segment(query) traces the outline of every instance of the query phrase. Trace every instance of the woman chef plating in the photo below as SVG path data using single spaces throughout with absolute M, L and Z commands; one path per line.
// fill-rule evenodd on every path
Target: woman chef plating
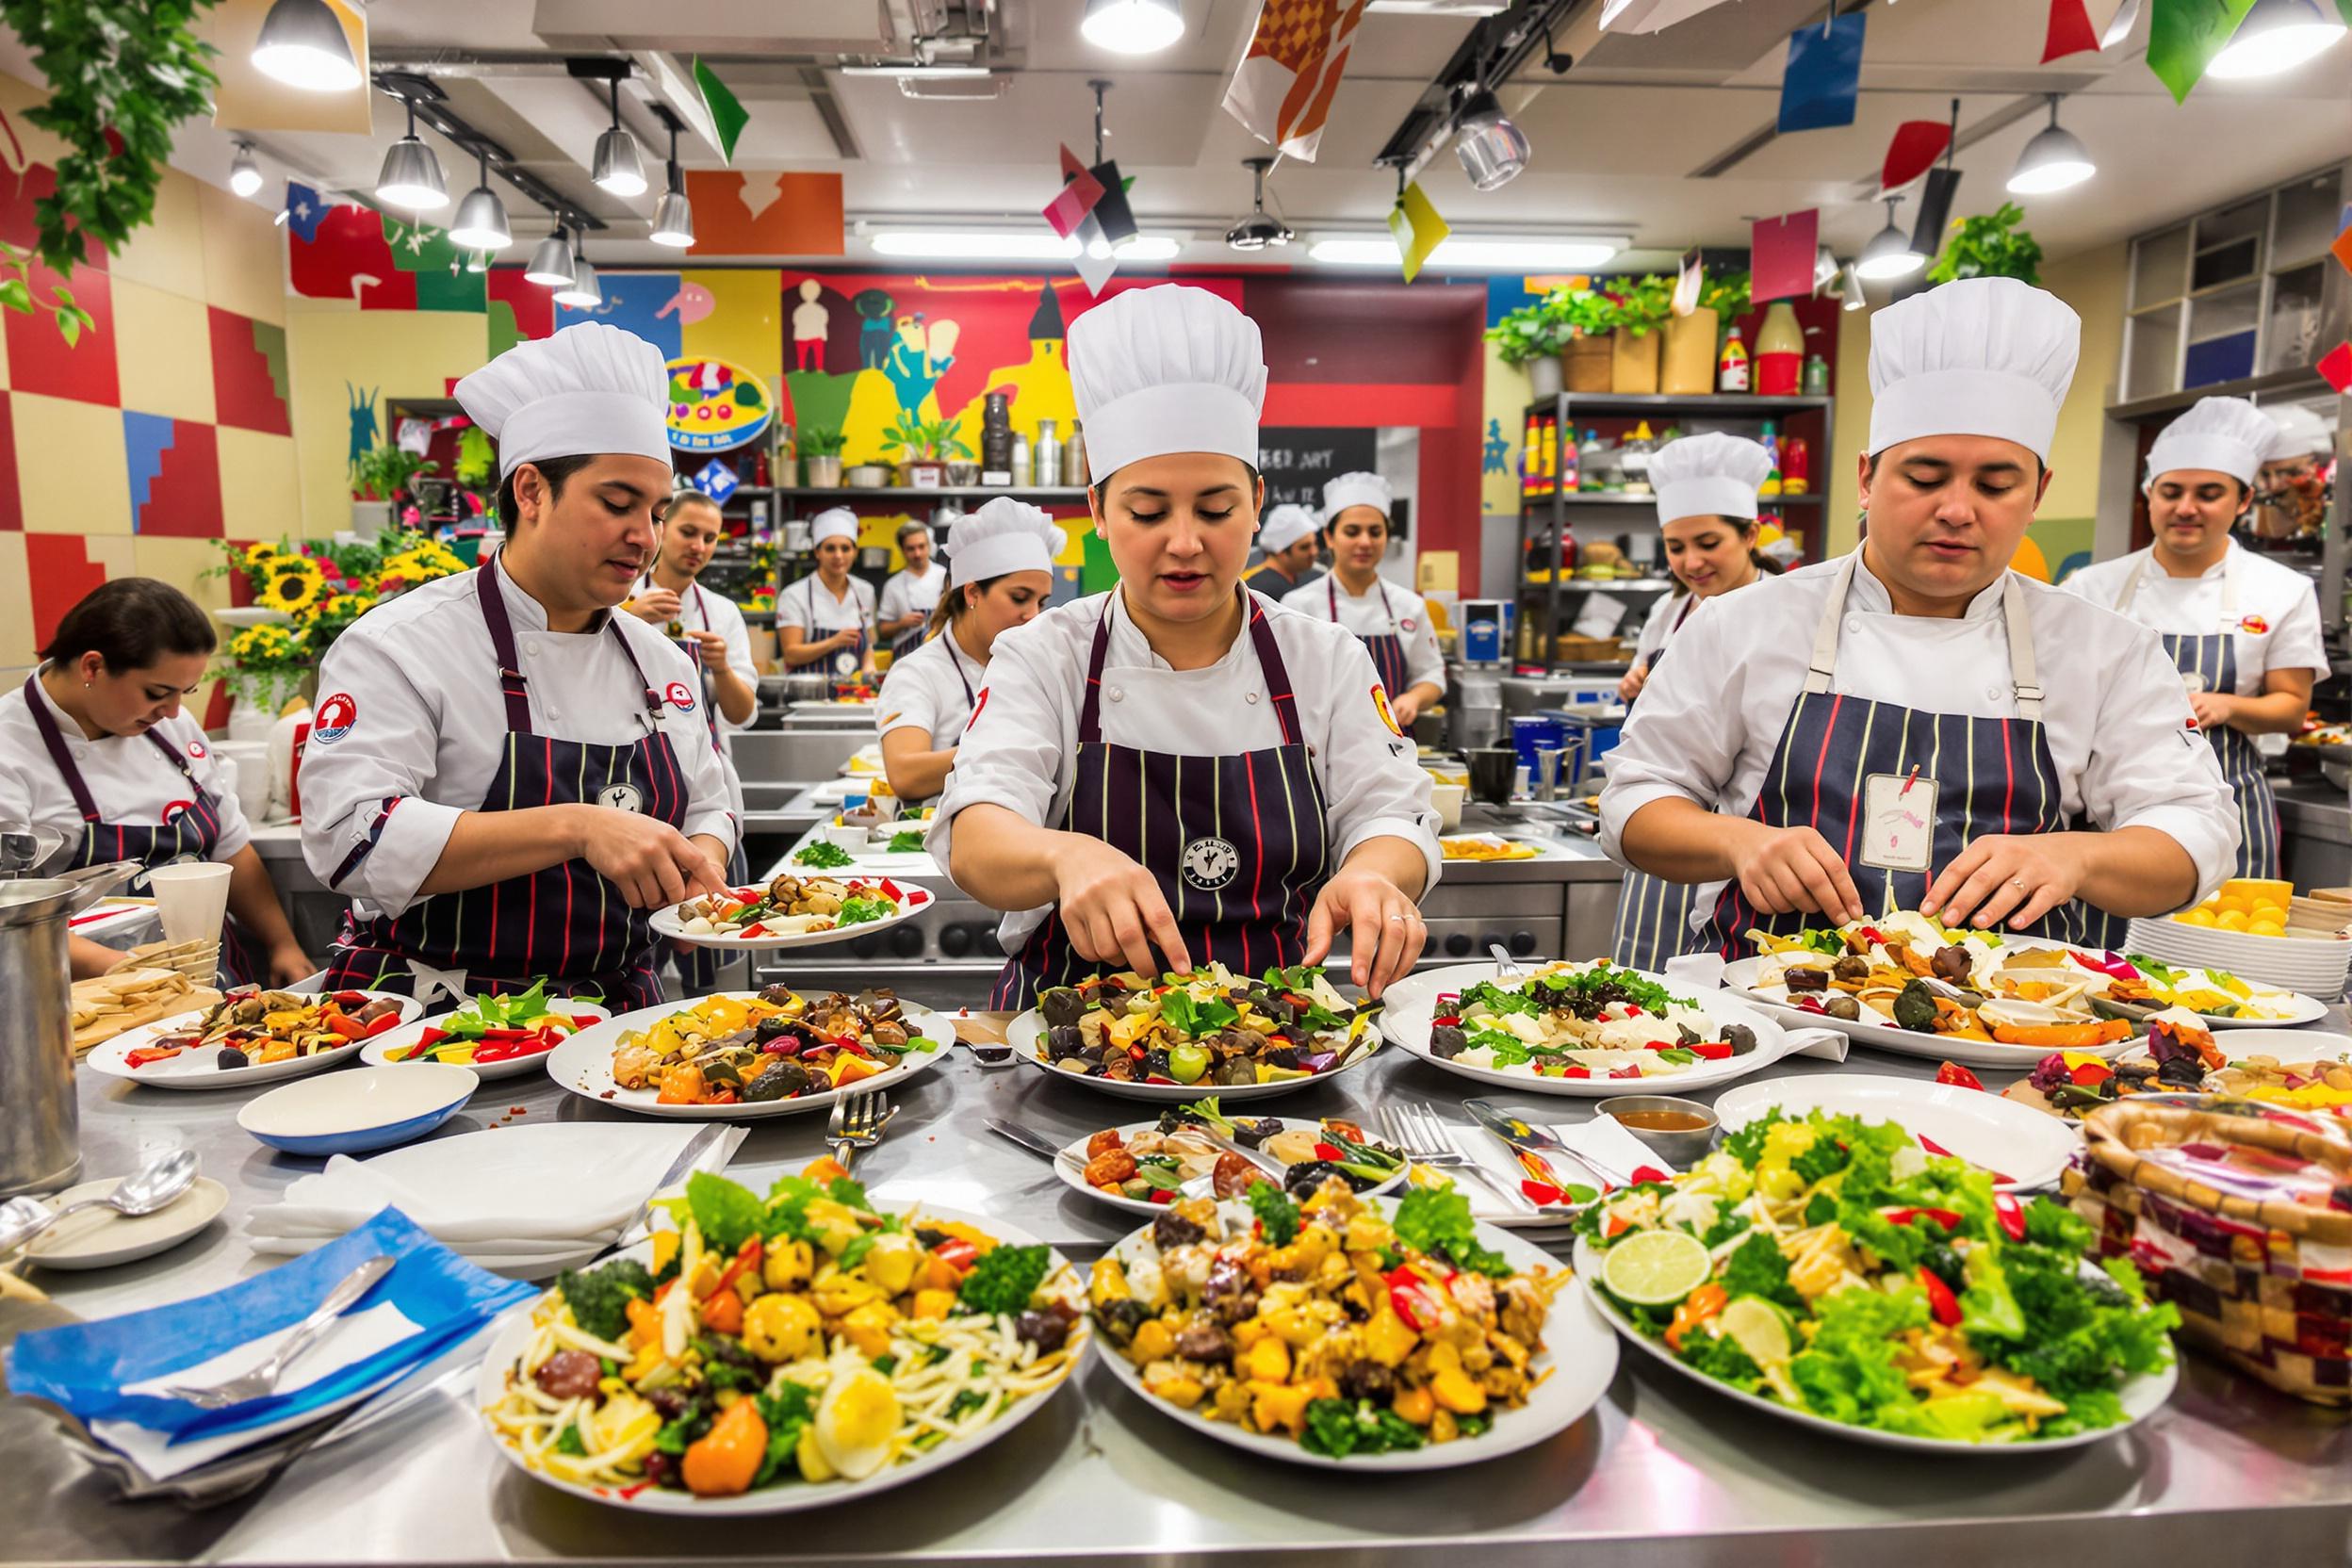
M 654 556 L 657 513 L 671 494 L 662 354 L 629 332 L 593 322 L 517 346 L 458 383 L 457 400 L 498 446 L 504 548 L 478 570 L 426 585 L 378 607 L 336 642 L 320 669 L 321 698 L 302 772 L 305 859 L 323 881 L 354 896 L 352 918 L 328 961 L 326 986 L 410 990 L 416 968 L 463 971 L 471 992 L 522 989 L 543 975 L 559 994 L 598 990 L 617 1012 L 659 1003 L 647 911 L 720 888 L 736 833 L 694 668 L 660 629 L 615 611 Z
M 1914 907 L 1945 922 L 2077 938 L 2087 903 L 2117 916 L 2155 915 L 2188 904 L 2225 876 L 2236 849 L 2236 812 L 2155 635 L 2121 617 L 2010 572 L 2008 562 L 2048 482 L 2047 453 L 2078 356 L 2079 318 L 2055 297 L 2014 279 L 1952 282 L 1881 310 L 1872 322 L 1870 436 L 1859 481 L 1867 534 L 1859 550 L 1700 606 L 1658 667 L 1628 721 L 1601 803 L 1604 843 L 1620 860 L 1670 881 L 1706 884 L 1701 947 L 1741 957 L 1752 927 L 1780 932 Z
M 2296 732 L 2305 721 L 2315 679 L 2329 673 L 2314 586 L 2304 575 L 2236 546 L 2230 532 L 2253 504 L 2255 480 L 2278 427 L 2245 399 L 2203 398 L 2161 433 L 2148 451 L 2147 498 L 2155 538 L 2150 547 L 2072 573 L 2066 590 L 2156 629 L 2187 687 L 2190 704 L 2236 797 L 2240 830 L 2237 875 L 2275 879 L 2280 873 L 2279 818 L 2255 736 Z
M 1254 464 L 1266 375 L 1256 325 L 1206 290 L 1164 285 L 1114 296 L 1070 324 L 1071 382 L 1098 481 L 1089 504 L 1120 577 L 1118 588 L 1054 610 L 999 638 L 933 826 L 930 846 L 967 892 L 1009 913 L 1000 936 L 1012 958 L 999 981 L 994 1006 L 1029 1006 L 1037 991 L 1107 966 L 1149 974 L 1218 961 L 1244 972 L 1321 960 L 1341 933 L 1352 937 L 1352 978 L 1377 995 L 1417 958 L 1426 933 L 1413 903 L 1439 875 L 1429 781 L 1392 721 L 1369 657 L 1342 629 L 1271 607 L 1238 588 L 1264 492 Z
M 1409 731 L 1419 712 L 1442 699 L 1446 689 L 1445 665 L 1428 607 L 1418 595 L 1381 580 L 1377 572 L 1388 546 L 1392 492 L 1377 473 L 1354 472 L 1338 476 L 1324 486 L 1324 532 L 1333 562 L 1332 571 L 1320 580 L 1290 591 L 1282 601 L 1286 608 L 1331 620 L 1354 633 L 1368 650 L 1400 727 Z
M 1620 697 L 1634 702 L 1666 647 L 1700 603 L 1749 585 L 1767 570 L 1756 550 L 1758 489 L 1772 468 L 1771 453 L 1755 441 L 1717 432 L 1675 439 L 1655 453 L 1650 469 L 1668 564 L 1678 591 L 1660 597 L 1644 622 Z M 1634 871 L 1624 879 L 1612 939 L 1612 959 L 1620 965 L 1653 972 L 1689 948 L 1694 889 Z

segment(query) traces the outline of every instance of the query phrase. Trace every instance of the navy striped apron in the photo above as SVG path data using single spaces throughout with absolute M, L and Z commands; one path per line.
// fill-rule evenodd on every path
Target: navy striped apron
M 1376 578 L 1374 585 L 1389 622 L 1389 631 L 1385 633 L 1356 633 L 1369 653 L 1384 691 L 1394 695 L 1401 695 L 1407 689 L 1407 664 L 1403 640 L 1388 598 L 1386 584 Z M 1342 626 L 1336 596 L 1336 573 L 1326 578 L 1331 620 Z
M 827 658 L 830 673 L 836 680 L 855 678 L 862 663 L 873 635 L 872 629 L 861 622 L 856 629 L 858 638 L 849 646 L 834 650 Z M 808 606 L 808 640 L 814 643 L 821 634 L 817 618 L 815 595 L 820 574 L 812 573 L 804 580 L 808 585 L 806 599 Z M 854 581 L 847 585 L 852 604 L 856 602 Z
M 1628 867 L 1624 875 L 1612 933 L 1611 960 L 1620 966 L 1658 973 L 1667 960 L 1692 950 L 1697 939 L 1690 926 L 1697 890 L 1695 885 L 1670 882 Z M 1699 596 L 1686 593 L 1685 602 L 1667 630 L 1669 639 L 1687 620 Z M 1646 655 L 1643 669 L 1652 672 L 1665 650 L 1663 645 Z
M 924 642 L 928 636 L 931 612 L 936 610 L 938 597 L 935 594 L 931 606 L 919 606 L 923 612 L 923 619 L 914 627 L 893 638 L 890 649 L 894 661 L 911 653 Z
M 1109 635 L 1109 601 L 1094 636 L 1080 713 L 1074 786 L 1060 830 L 1095 837 L 1128 855 L 1153 874 L 1197 965 L 1218 961 L 1246 975 L 1300 961 L 1307 916 L 1331 862 L 1325 799 L 1298 724 L 1295 694 L 1262 603 L 1238 590 L 1256 658 L 1284 742 L 1277 747 L 1220 757 L 1152 752 L 1105 743 L 1101 739 L 1100 704 Z M 1000 974 L 990 1005 L 1002 1009 L 1026 1009 L 1043 988 L 1070 984 L 1101 969 L 1072 949 L 1055 909 L 1029 937 Z
M 1750 818 L 1775 828 L 1810 826 L 1821 834 L 1845 862 L 1866 910 L 1916 910 L 1936 875 L 1978 837 L 2066 831 L 2062 779 L 2045 740 L 2030 619 L 2015 574 L 2004 576 L 2003 606 L 2017 716 L 1991 718 L 1920 710 L 1830 692 L 1840 624 L 1859 549 L 1840 568 L 1819 624 L 1809 673 L 1783 731 Z M 1935 813 L 1924 865 L 1888 867 L 1871 862 L 1863 820 L 1873 778 L 1895 781 L 1884 787 L 1889 796 L 1914 781 L 1935 786 L 1919 802 Z M 1735 878 L 1724 887 L 1692 950 L 1714 950 L 1729 961 L 1752 956 L 1751 929 L 1788 935 L 1821 923 L 1821 915 L 1799 911 L 1774 916 L 1753 907 Z M 2082 942 L 2090 911 L 2077 901 L 2052 910 L 2022 934 Z
M 396 917 L 376 916 L 363 924 L 350 918 L 327 962 L 323 988 L 355 988 L 407 992 L 416 982 L 408 961 L 466 972 L 469 994 L 498 994 L 525 989 L 542 977 L 555 995 L 600 994 L 614 1013 L 661 1003 L 649 912 L 631 908 L 617 888 L 583 858 L 574 858 L 523 876 L 421 899 Z M 687 818 L 688 790 L 674 749 L 659 723 L 662 697 L 647 683 L 616 623 L 606 622 L 640 684 L 645 734 L 633 743 L 607 744 L 563 740 L 532 733 L 528 692 L 494 561 L 484 561 L 478 596 L 496 654 L 508 727 L 505 753 L 478 810 L 490 812 L 573 803 L 622 806 L 678 828 Z M 336 886 L 373 845 L 373 838 L 353 850 L 330 883 Z
M 105 822 L 85 779 L 37 686 L 38 675 L 29 676 L 22 692 L 45 747 L 72 794 L 84 822 L 84 831 L 63 871 L 75 871 L 128 859 L 149 868 L 178 862 L 209 862 L 220 839 L 220 820 L 217 800 L 197 783 L 187 757 L 152 727 L 143 734 L 179 773 L 187 787 L 187 799 L 167 803 L 159 825 L 128 825 Z M 220 942 L 220 971 L 231 986 L 256 983 L 267 978 L 267 972 L 233 917 L 224 921 Z M 142 874 L 123 889 L 131 896 L 148 896 L 148 881 Z

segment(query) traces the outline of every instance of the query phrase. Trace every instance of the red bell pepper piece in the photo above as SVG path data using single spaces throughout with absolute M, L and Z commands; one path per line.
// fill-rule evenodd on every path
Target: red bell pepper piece
M 1962 1309 L 1958 1298 L 1948 1285 L 1931 1270 L 1923 1266 L 1918 1270 L 1918 1279 L 1929 1298 L 1932 1315 L 1938 1324 L 1947 1327 L 1957 1327 L 1962 1317 Z
M 1410 1266 L 1401 1266 L 1383 1277 L 1389 1287 L 1390 1305 L 1396 1315 L 1407 1327 L 1418 1332 L 1435 1322 L 1439 1314 L 1436 1304 L 1430 1300 L 1421 1276 Z
M 1981 1080 L 1968 1069 L 1951 1061 L 1945 1061 L 1939 1067 L 1935 1077 L 1935 1082 L 1940 1085 L 1965 1087 L 1982 1091 L 1985 1088 Z
M 1997 1222 L 2003 1234 L 2012 1241 L 2024 1242 L 2027 1233 L 2024 1207 L 2013 1193 L 1995 1193 L 1994 1201 Z
M 1637 1184 L 1644 1183 L 1668 1183 L 1671 1179 L 1667 1172 L 1656 1167 L 1645 1165 L 1636 1168 L 1631 1174 L 1632 1181 Z
M 124 1058 L 126 1065 L 133 1069 L 139 1068 L 174 1057 L 182 1053 L 183 1048 L 177 1047 L 162 1048 L 139 1048 L 127 1053 Z
M 1175 1200 L 1176 1194 L 1175 1189 L 1163 1187 L 1154 1187 L 1148 1196 L 1148 1201 L 1157 1204 L 1170 1203 Z
M 1891 1224 L 1909 1224 L 1922 1217 L 1932 1220 L 1948 1232 L 1957 1231 L 1963 1223 L 1963 1217 L 1954 1211 L 1936 1207 L 1912 1207 L 1894 1209 L 1886 1213 L 1885 1217 Z
M 2072 1069 L 2068 1074 L 2074 1086 L 2089 1088 L 2096 1088 L 2115 1076 L 2113 1070 L 2103 1062 L 2083 1063 Z
M 1693 1043 L 1688 1048 L 1704 1060 L 1723 1060 L 1730 1058 L 1734 1054 L 1733 1048 L 1729 1042 L 1711 1042 L 1702 1041 Z
M 1461 1021 L 1459 1015 L 1449 1015 L 1433 1018 L 1432 1026 L 1458 1026 Z
M 1328 1142 L 1318 1141 L 1315 1146 L 1314 1153 L 1317 1159 L 1330 1162 L 1339 1162 L 1346 1158 L 1344 1152 L 1334 1145 Z
M 968 1272 L 977 1261 L 978 1251 L 973 1243 L 959 1237 L 951 1236 L 932 1249 L 932 1255 L 961 1272 Z
M 368 998 L 358 990 L 342 990 L 332 994 L 328 999 L 339 1007 L 365 1007 L 368 1003 Z
M 886 877 L 879 880 L 879 885 L 883 892 L 895 903 L 905 902 L 905 896 L 890 879 Z
M 1590 1079 L 1591 1070 L 1577 1065 L 1569 1065 L 1560 1069 L 1559 1076 L 1569 1079 Z
M 400 1026 L 402 1021 L 398 1011 L 386 1013 L 361 1027 L 362 1031 L 360 1037 L 372 1037 Z
M 1563 1190 L 1558 1186 L 1530 1179 L 1523 1179 L 1521 1185 L 1523 1193 L 1532 1201 L 1539 1205 L 1547 1206 L 1559 1202 Z
M 761 1255 L 761 1242 L 756 1235 L 744 1241 L 733 1262 L 720 1278 L 712 1295 L 725 1291 L 748 1267 L 755 1268 L 760 1266 Z
M 347 1040 L 356 1040 L 366 1037 L 368 1029 L 356 1020 L 336 1009 L 331 1008 L 324 1012 L 321 1021 L 326 1028 Z

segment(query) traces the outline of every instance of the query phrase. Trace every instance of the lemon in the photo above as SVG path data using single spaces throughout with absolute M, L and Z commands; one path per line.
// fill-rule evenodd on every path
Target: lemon
M 2221 929 L 2242 932 L 2247 930 L 2248 917 L 2243 908 L 2225 908 L 2214 923 Z
M 2224 914 L 2235 913 L 2244 916 L 2249 914 L 2252 907 L 2252 899 L 2243 892 L 2225 890 L 2217 899 L 2217 909 Z
M 1619 1243 L 1607 1253 L 1602 1281 L 1610 1292 L 1626 1302 L 1642 1306 L 1666 1306 L 1677 1303 L 1711 1276 L 1713 1265 L 1707 1248 L 1694 1236 L 1677 1230 L 1642 1231 Z
M 2268 921 L 2284 926 L 2288 918 L 2288 911 L 2285 906 L 2270 902 L 2262 902 L 2256 904 L 2249 912 L 2249 920 L 2254 921 Z
M 1784 1315 L 1772 1305 L 1756 1297 L 1743 1297 L 1731 1302 L 1722 1313 L 1721 1327 L 1724 1336 L 1732 1339 L 1760 1369 L 1788 1361 L 1792 1353 L 1792 1340 Z
M 2180 923 L 2202 928 L 2214 928 L 2217 923 L 2215 914 L 2201 906 L 2180 913 L 2174 917 Z
M 2283 923 L 2274 919 L 2259 918 L 2248 922 L 2246 927 L 2246 934 L 2262 937 L 2284 937 L 2286 933 Z

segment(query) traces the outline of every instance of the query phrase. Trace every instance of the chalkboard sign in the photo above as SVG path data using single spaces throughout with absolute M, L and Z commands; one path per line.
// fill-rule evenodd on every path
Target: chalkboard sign
M 1378 430 L 1371 428 L 1263 427 L 1260 432 L 1260 469 L 1267 484 L 1266 508 L 1292 502 L 1321 511 L 1323 485 L 1342 473 L 1377 470 Z M 1392 519 L 1393 532 L 1403 531 L 1404 507 L 1400 502 Z

